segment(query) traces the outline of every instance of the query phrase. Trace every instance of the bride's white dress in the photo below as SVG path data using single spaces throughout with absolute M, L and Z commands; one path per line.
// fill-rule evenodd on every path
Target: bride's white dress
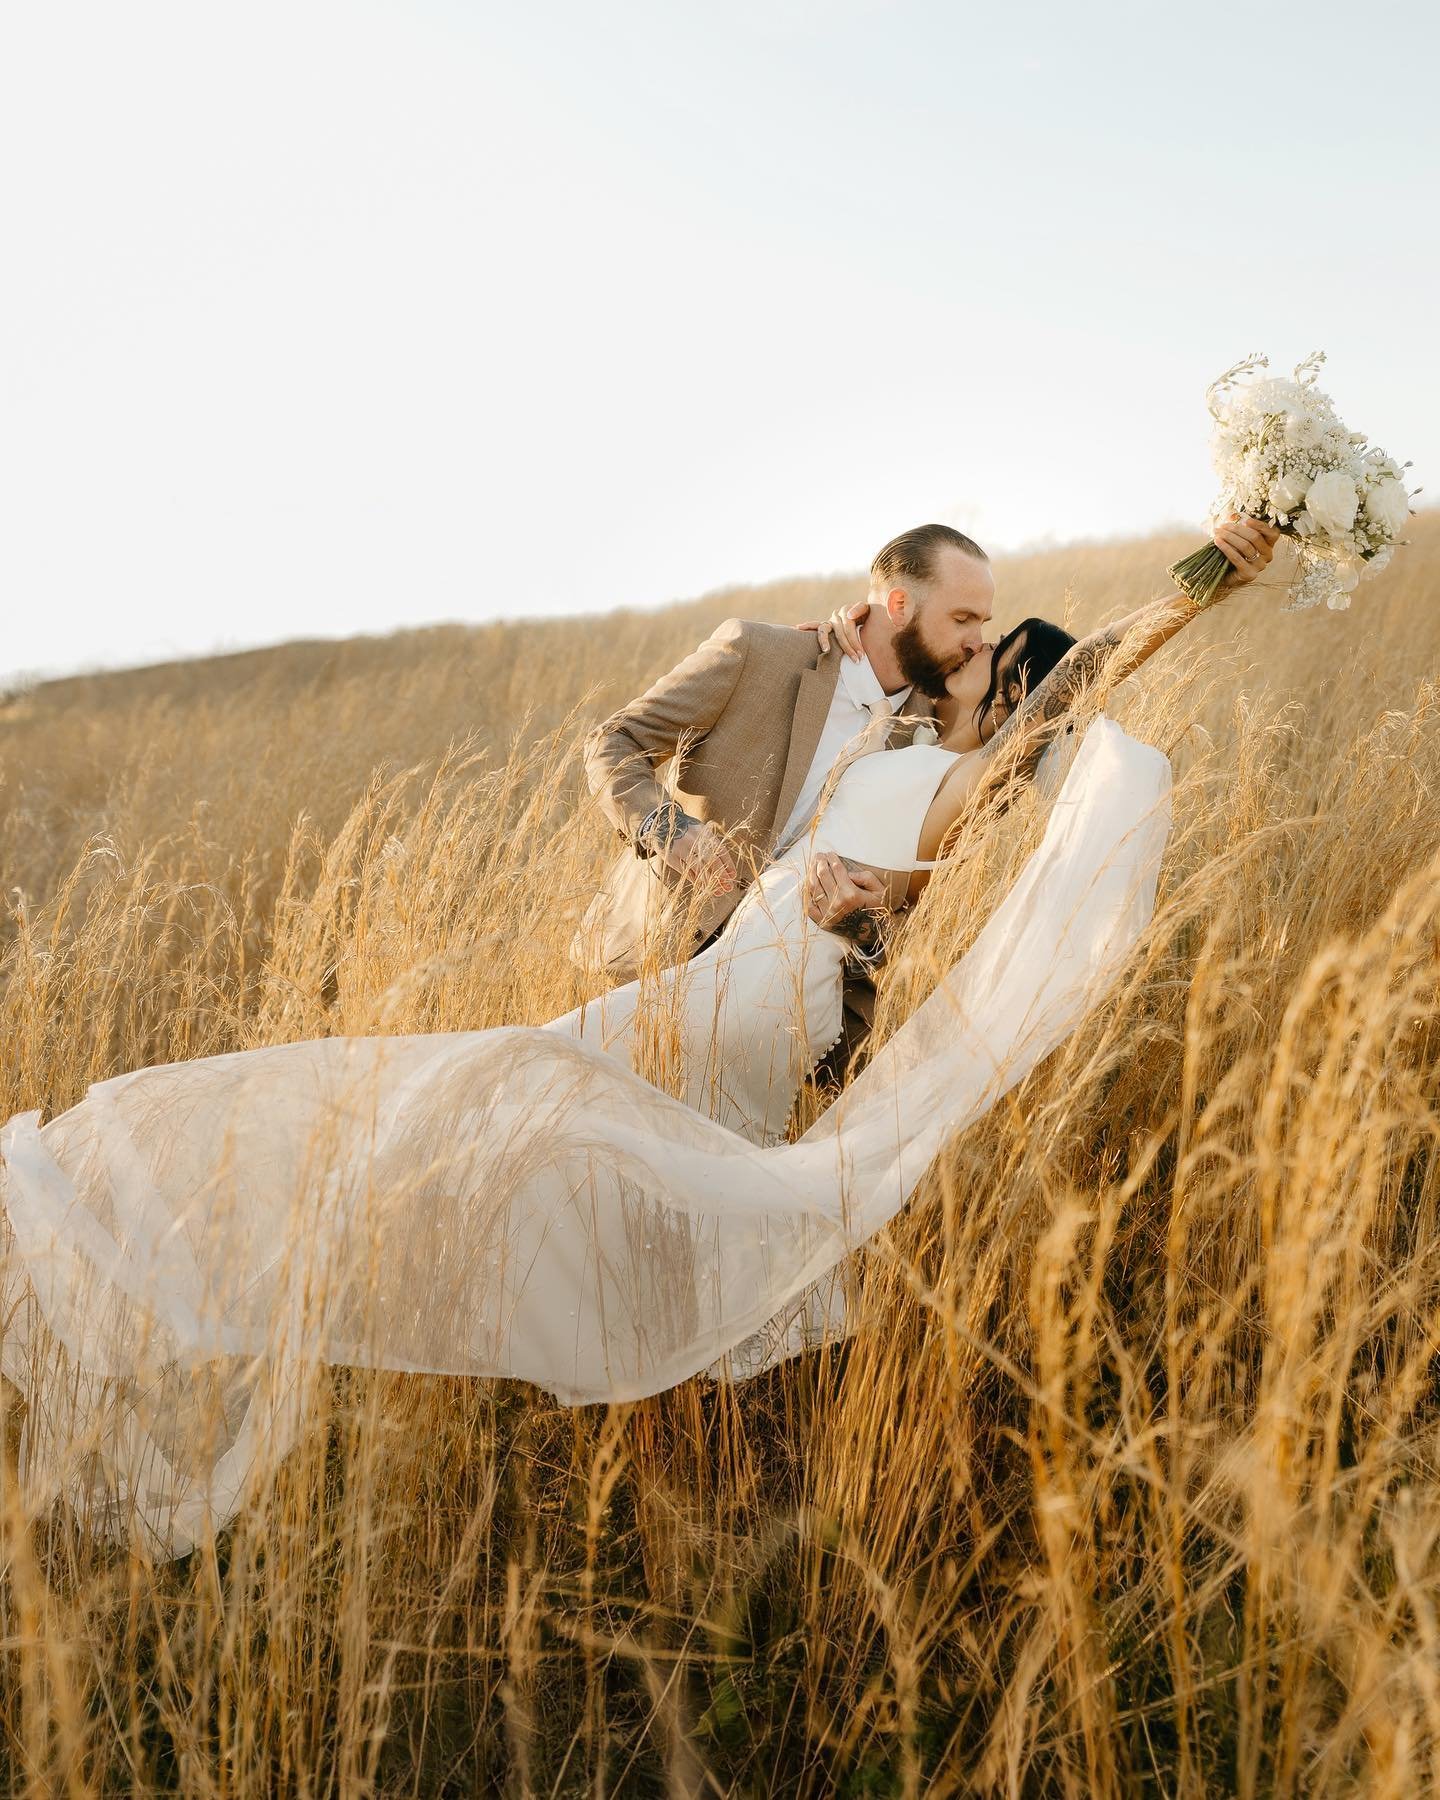
M 231 1517 L 304 1427 L 308 1386 L 323 1363 L 528 1379 L 570 1404 L 650 1395 L 710 1367 L 760 1335 L 898 1211 L 945 1140 L 979 1116 L 1073 1028 L 1115 974 L 1149 918 L 1169 819 L 1169 761 L 1103 717 L 1087 730 L 1053 804 L 1043 839 L 966 954 L 828 1112 L 794 1144 L 775 1143 L 799 1075 L 839 1032 L 839 941 L 798 924 L 800 855 L 782 862 L 737 909 L 731 930 L 676 978 L 701 985 L 712 1028 L 744 1067 L 697 1072 L 694 1106 L 638 1078 L 623 1051 L 626 993 L 548 1027 L 315 1040 L 142 1069 L 92 1085 L 82 1101 L 41 1128 L 38 1111 L 19 1114 L 0 1130 L 0 1197 L 7 1237 L 0 1287 L 0 1366 L 28 1401 L 19 1459 L 27 1506 L 63 1491 L 92 1531 L 145 1530 L 155 1553 L 176 1556 Z M 921 746 L 860 759 L 836 784 L 822 841 L 877 867 L 907 867 L 947 753 Z M 731 1000 L 771 993 L 784 1013 L 753 1016 Z

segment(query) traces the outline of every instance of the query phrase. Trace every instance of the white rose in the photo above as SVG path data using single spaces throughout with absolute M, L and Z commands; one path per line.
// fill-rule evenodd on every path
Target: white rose
M 935 726 L 927 721 L 922 721 L 916 725 L 912 737 L 912 743 L 918 745 L 936 745 L 939 740 L 939 734 Z
M 1286 515 L 1295 513 L 1304 504 L 1310 485 L 1309 477 L 1297 471 L 1290 471 L 1281 474 L 1272 485 L 1270 491 L 1270 503 L 1275 512 Z
M 1365 511 L 1371 521 L 1390 537 L 1394 537 L 1404 526 L 1409 514 L 1409 500 L 1402 483 L 1392 477 L 1388 477 L 1369 489 L 1365 497 Z
M 1341 470 L 1329 470 L 1316 477 L 1309 487 L 1306 497 L 1306 510 L 1320 530 L 1331 537 L 1341 537 L 1348 533 L 1354 522 L 1358 505 L 1358 496 L 1354 481 Z
M 1375 574 L 1383 570 L 1392 559 L 1394 552 L 1393 546 L 1387 545 L 1371 556 L 1366 565 L 1366 573 Z

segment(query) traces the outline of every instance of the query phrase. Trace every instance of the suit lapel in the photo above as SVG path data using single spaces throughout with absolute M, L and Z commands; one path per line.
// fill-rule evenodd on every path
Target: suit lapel
M 787 821 L 812 763 L 827 719 L 839 676 L 839 653 L 832 648 L 816 668 L 801 673 L 785 767 L 770 833 L 771 841 Z

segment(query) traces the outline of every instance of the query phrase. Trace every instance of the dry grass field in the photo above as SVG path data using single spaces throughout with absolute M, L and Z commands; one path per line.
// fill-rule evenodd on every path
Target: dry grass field
M 334 1369 L 321 1407 L 265 1499 L 210 1544 L 171 1567 L 93 1548 L 61 1509 L 27 1520 L 7 1483 L 0 1518 L 0 1790 L 7 1794 L 362 1795 L 1413 1795 L 1440 1790 L 1440 524 L 1434 512 L 1347 614 L 1282 615 L 1276 580 L 1217 607 L 1108 699 L 1113 716 L 1173 755 L 1176 817 L 1154 921 L 1121 983 L 1081 1030 L 937 1163 L 909 1208 L 859 1256 L 866 1325 L 850 1342 L 733 1387 L 689 1383 L 637 1405 L 567 1409 L 524 1385 Z M 0 696 L 0 1111 L 66 1108 L 95 1080 L 140 1065 L 331 1034 L 437 1031 L 546 1020 L 583 997 L 565 945 L 614 841 L 579 779 L 579 734 L 734 612 L 794 622 L 862 591 L 855 577 L 775 584 L 642 615 L 422 630 L 57 681 Z M 998 563 L 997 626 L 1035 611 L 1086 627 L 1158 593 L 1187 536 L 1047 551 Z M 882 992 L 881 1030 L 892 1028 L 961 950 L 1040 829 L 1026 801 L 917 907 Z

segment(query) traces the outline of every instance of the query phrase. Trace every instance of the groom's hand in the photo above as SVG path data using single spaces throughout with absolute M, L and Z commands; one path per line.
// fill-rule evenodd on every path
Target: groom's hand
M 721 831 L 712 821 L 701 822 L 690 820 L 667 841 L 658 842 L 654 855 L 673 871 L 689 882 L 710 888 L 716 893 L 732 892 L 736 883 L 735 863 Z
M 812 922 L 826 929 L 857 909 L 878 910 L 888 907 L 888 895 L 885 883 L 871 871 L 863 868 L 851 870 L 842 858 L 830 852 L 820 852 L 808 864 L 802 888 L 804 908 Z

